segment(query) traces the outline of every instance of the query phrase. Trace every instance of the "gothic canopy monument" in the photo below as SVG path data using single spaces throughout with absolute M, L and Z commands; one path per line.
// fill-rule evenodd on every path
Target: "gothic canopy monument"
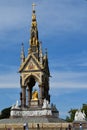
M 42 48 L 41 43 L 40 43 L 38 35 L 37 21 L 36 19 L 35 4 L 33 4 L 32 17 L 31 27 L 30 32 L 30 36 L 28 54 L 26 58 L 24 52 L 24 47 L 22 43 L 21 58 L 21 63 L 19 71 L 20 75 L 20 84 L 21 88 L 20 97 L 20 105 L 17 100 L 16 105 L 13 105 L 11 109 L 11 117 L 23 117 L 28 116 L 26 117 L 41 116 L 45 116 L 56 117 L 58 118 L 59 113 L 55 106 L 56 105 L 50 104 L 50 98 L 49 89 L 50 89 L 49 85 L 50 71 L 49 72 L 48 57 L 47 52 L 44 54 L 43 55 Z M 37 83 L 37 89 L 34 89 Z

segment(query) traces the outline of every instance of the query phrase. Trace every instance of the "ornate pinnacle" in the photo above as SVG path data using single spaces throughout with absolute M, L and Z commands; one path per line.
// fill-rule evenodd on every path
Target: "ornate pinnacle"
M 21 53 L 21 62 L 22 64 L 25 60 L 24 48 L 24 44 L 22 42 Z
M 34 2 L 32 5 L 32 9 L 35 10 L 35 8 L 36 4 Z

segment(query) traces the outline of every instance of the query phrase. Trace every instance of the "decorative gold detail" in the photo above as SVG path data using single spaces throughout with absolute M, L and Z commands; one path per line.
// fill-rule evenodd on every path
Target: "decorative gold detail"
M 36 26 L 36 15 L 34 13 L 32 16 L 32 27 L 35 23 Z
M 36 27 L 37 25 L 36 21 L 33 21 L 32 23 L 32 27 Z M 37 18 L 36 17 L 34 14 L 32 17 L 33 20 Z
M 33 39 L 32 45 L 37 45 L 35 44 L 36 42 L 36 38 L 34 36 L 33 38 L 32 41 Z
M 38 100 L 38 92 L 35 90 L 32 94 L 32 100 Z
M 29 65 L 28 69 L 34 69 L 35 67 L 33 63 L 31 62 Z
M 24 78 L 29 74 L 24 74 L 23 77 Z
M 31 41 L 31 38 L 30 41 L 30 45 L 33 46 L 37 46 L 38 45 L 38 41 L 34 36 Z
M 40 77 L 40 73 L 35 74 L 39 77 Z

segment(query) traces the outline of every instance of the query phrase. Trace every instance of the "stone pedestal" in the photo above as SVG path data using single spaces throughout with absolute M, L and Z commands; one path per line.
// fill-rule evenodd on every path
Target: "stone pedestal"
M 39 105 L 39 100 L 31 100 L 30 105 L 32 107 L 38 107 Z
M 74 121 L 73 124 L 73 128 L 77 129 L 84 128 L 82 129 L 87 129 L 87 121 Z

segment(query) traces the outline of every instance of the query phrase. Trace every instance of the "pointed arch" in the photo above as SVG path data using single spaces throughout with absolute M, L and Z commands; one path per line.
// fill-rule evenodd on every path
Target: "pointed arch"
M 40 84 L 40 80 L 38 76 L 34 74 L 30 74 L 32 75 L 27 75 L 25 80 L 24 83 L 25 87 L 26 86 L 30 79 L 33 78 L 35 81 L 36 82 L 39 84 Z

